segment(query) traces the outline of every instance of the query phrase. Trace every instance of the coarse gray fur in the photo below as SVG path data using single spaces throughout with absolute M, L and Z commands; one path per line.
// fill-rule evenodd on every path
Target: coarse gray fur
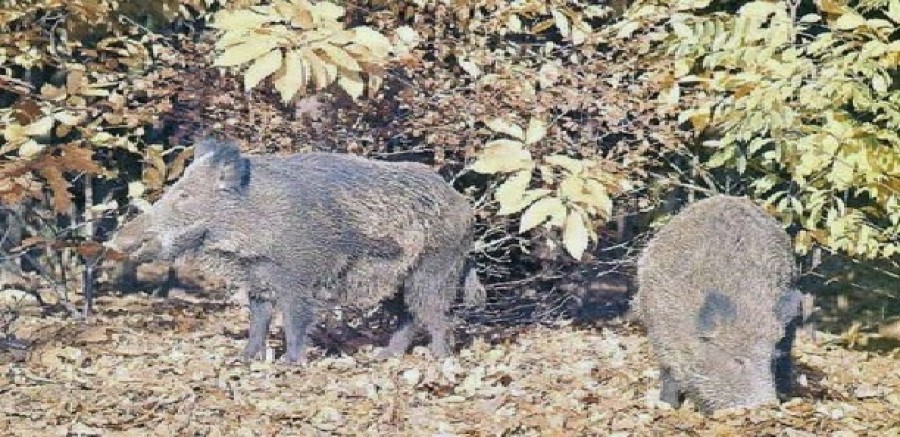
M 661 400 L 679 407 L 682 395 L 689 397 L 703 411 L 732 407 L 749 407 L 778 400 L 776 394 L 789 390 L 791 369 L 790 350 L 799 316 L 801 294 L 794 289 L 797 271 L 790 238 L 778 222 L 749 199 L 730 196 L 716 196 L 696 202 L 671 219 L 648 244 L 638 260 L 638 292 L 634 304 L 637 314 L 645 325 L 661 370 Z
M 382 355 L 403 354 L 416 331 L 423 330 L 431 336 L 431 352 L 439 358 L 450 354 L 453 343 L 450 308 L 464 280 L 469 304 L 481 289 L 473 270 L 464 278 L 466 255 L 473 239 L 473 211 L 469 202 L 431 169 L 423 164 L 380 162 L 345 154 L 313 153 L 283 156 L 243 156 L 234 143 L 205 140 L 195 146 L 195 159 L 182 176 L 150 209 L 125 225 L 108 245 L 129 255 L 131 262 L 139 263 L 154 259 L 170 261 L 188 259 L 212 276 L 226 280 L 233 289 L 247 292 L 251 318 L 248 343 L 243 354 L 250 359 L 261 356 L 274 310 L 282 310 L 286 340 L 285 362 L 305 361 L 304 347 L 308 330 L 318 309 L 338 304 L 370 308 L 402 291 L 408 312 Z

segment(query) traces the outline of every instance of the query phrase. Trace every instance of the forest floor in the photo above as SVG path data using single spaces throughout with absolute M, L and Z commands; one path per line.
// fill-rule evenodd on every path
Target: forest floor
M 551 325 L 521 327 L 467 340 L 458 355 L 438 362 L 421 345 L 403 357 L 380 361 L 373 357 L 379 348 L 368 342 L 346 353 L 324 353 L 321 344 L 312 348 L 308 366 L 286 366 L 270 360 L 246 364 L 237 359 L 246 337 L 247 315 L 243 308 L 191 295 L 177 295 L 164 299 L 130 295 L 105 297 L 97 302 L 98 312 L 87 323 L 20 313 L 14 333 L 34 343 L 25 353 L 0 352 L 0 434 L 24 436 L 155 435 L 617 435 L 771 435 L 801 436 L 900 435 L 900 360 L 893 354 L 848 350 L 836 337 L 818 333 L 815 343 L 803 332 L 794 351 L 797 364 L 795 398 L 780 405 L 749 410 L 726 410 L 707 417 L 686 407 L 676 411 L 657 401 L 659 382 L 645 335 L 629 323 L 613 321 L 578 327 L 564 321 Z M 273 334 L 269 346 L 278 349 L 282 342 Z

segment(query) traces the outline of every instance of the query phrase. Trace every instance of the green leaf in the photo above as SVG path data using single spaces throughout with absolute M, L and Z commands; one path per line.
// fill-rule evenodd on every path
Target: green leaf
M 716 152 L 706 163 L 707 167 L 711 168 L 715 168 L 720 167 L 733 158 L 735 153 L 736 148 L 732 146 L 726 146 L 726 147 Z

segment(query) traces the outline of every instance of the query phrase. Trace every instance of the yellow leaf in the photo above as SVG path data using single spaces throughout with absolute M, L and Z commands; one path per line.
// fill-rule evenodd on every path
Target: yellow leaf
M 260 27 L 264 24 L 278 20 L 276 17 L 256 13 L 248 9 L 239 9 L 237 10 L 224 10 L 217 12 L 209 26 L 213 28 L 229 31 L 237 31 Z
M 572 174 L 580 174 L 584 169 L 584 162 L 581 160 L 572 158 L 565 155 L 555 154 L 543 158 L 544 162 L 553 166 L 560 167 Z
M 332 62 L 332 63 L 341 68 L 354 71 L 361 71 L 361 68 L 357 61 L 349 54 L 345 50 L 330 44 L 324 44 L 318 47 Z
M 305 60 L 298 51 L 292 50 L 285 55 L 283 72 L 279 77 L 274 80 L 274 87 L 280 92 L 283 102 L 288 102 L 296 93 L 304 94 L 309 81 L 309 67 Z
M 45 146 L 38 143 L 32 139 L 28 139 L 25 143 L 20 146 L 18 150 L 18 155 L 23 158 L 29 158 L 35 156 L 41 152 L 45 147 Z
M 777 9 L 782 6 L 778 4 L 764 1 L 753 1 L 746 4 L 739 9 L 739 14 L 744 17 L 760 19 L 765 19 L 770 15 L 777 12 Z
M 355 100 L 359 98 L 363 94 L 365 86 L 359 73 L 355 71 L 345 70 L 341 75 L 341 76 L 338 80 L 338 84 Z
M 886 12 L 886 16 L 892 21 L 896 24 L 900 24 L 900 0 L 891 0 L 889 4 Z
M 500 210 L 505 212 L 500 215 L 517 212 L 513 206 L 518 206 L 524 195 L 528 187 L 531 180 L 531 170 L 522 170 L 507 178 L 507 180 L 496 189 L 494 193 L 494 197 L 500 204 Z
M 837 189 L 846 189 L 854 182 L 854 171 L 852 166 L 848 165 L 842 161 L 835 160 L 832 165 L 828 179 L 833 183 Z
M 711 0 L 679 0 L 675 2 L 675 6 L 678 11 L 686 11 L 691 10 L 702 9 L 708 6 L 711 2 Z
M 133 181 L 128 184 L 128 198 L 140 198 L 146 192 L 147 188 L 145 184 L 140 181 Z
M 560 35 L 564 38 L 568 38 L 570 34 L 570 27 L 569 22 L 567 18 L 563 13 L 556 9 L 552 9 L 551 14 L 553 15 L 556 26 L 559 31 Z
M 590 26 L 586 24 L 582 23 L 584 25 L 578 26 L 573 26 L 571 33 L 571 38 L 574 45 L 580 45 L 585 42 L 587 38 L 591 31 Z
M 459 60 L 459 64 L 462 69 L 467 73 L 473 77 L 477 79 L 481 74 L 481 70 L 479 66 L 475 63 L 471 61 L 465 60 Z
M 720 167 L 734 157 L 735 153 L 735 147 L 728 147 L 726 148 L 720 149 L 710 157 L 706 164 L 707 164 L 708 168 L 715 168 Z
M 279 15 L 289 20 L 292 26 L 305 30 L 309 30 L 314 28 L 314 22 L 312 14 L 309 9 L 311 6 L 308 2 L 304 1 L 290 2 L 292 1 L 276 1 L 272 5 Z
M 363 45 L 355 43 L 352 43 L 342 47 L 344 51 L 354 58 L 365 71 L 366 64 L 376 63 L 380 63 L 381 61 L 375 57 L 367 47 Z
M 521 211 L 539 199 L 551 193 L 551 190 L 543 188 L 534 189 L 525 191 L 519 199 L 511 203 L 505 204 L 501 203 L 501 207 L 497 212 L 498 215 L 509 215 L 517 213 Z
M 880 94 L 884 94 L 887 93 L 889 86 L 890 79 L 888 76 L 887 78 L 876 72 L 872 79 L 872 86 L 875 91 Z
M 492 141 L 486 144 L 485 148 L 480 154 L 478 158 L 471 168 L 475 172 L 487 174 L 504 173 L 525 170 L 530 170 L 534 168 L 534 164 L 529 151 L 525 149 L 523 143 L 516 141 L 500 139 Z
M 33 137 L 41 138 L 50 136 L 54 123 L 54 116 L 45 116 L 40 119 L 26 126 L 25 132 L 28 136 Z
M 55 87 L 48 83 L 43 85 L 40 90 L 40 93 L 42 97 L 48 100 L 59 101 L 64 100 L 67 96 L 67 90 L 65 86 Z
M 637 21 L 628 21 L 619 27 L 616 37 L 618 39 L 627 39 L 631 37 L 635 31 L 639 28 L 641 23 Z
M 580 212 L 573 209 L 568 215 L 565 221 L 563 232 L 563 244 L 566 249 L 573 258 L 580 260 L 588 246 L 589 238 L 588 230 L 584 222 L 584 218 Z
M 381 87 L 383 83 L 382 70 L 377 72 L 368 72 L 368 86 L 369 94 L 368 92 L 370 98 L 376 98 L 377 92 Z
M 853 30 L 859 27 L 865 26 L 866 22 L 865 18 L 860 15 L 853 12 L 846 12 L 837 19 L 833 24 L 833 28 L 840 30 Z
M 226 67 L 243 64 L 270 52 L 277 47 L 277 40 L 270 38 L 257 38 L 249 38 L 247 41 L 227 48 L 216 58 L 214 65 Z
M 64 124 L 70 126 L 76 126 L 80 124 L 84 120 L 85 114 L 74 114 L 68 111 L 65 111 L 54 114 L 54 118 Z
M 355 38 L 355 32 L 348 30 L 342 29 L 339 31 L 328 32 L 327 41 L 333 45 L 338 47 L 342 47 L 353 42 Z
M 536 118 L 531 118 L 529 122 L 528 128 L 525 137 L 525 144 L 528 145 L 534 144 L 544 138 L 547 132 L 547 127 L 545 123 L 541 120 Z
M 382 34 L 366 26 L 353 28 L 354 33 L 354 37 L 353 41 L 369 48 L 373 55 L 380 59 L 386 59 L 393 47 L 389 40 Z M 399 37 L 401 32 L 399 28 L 397 31 Z M 403 33 L 409 36 L 409 32 L 404 31 Z M 415 30 L 411 33 L 415 36 Z
M 244 88 L 248 91 L 255 87 L 260 82 L 278 70 L 282 65 L 282 55 L 281 50 L 277 49 L 271 51 L 255 60 L 247 69 L 244 73 Z
M 499 118 L 496 118 L 486 123 L 487 127 L 496 132 L 505 134 L 518 140 L 523 141 L 525 138 L 525 134 L 522 128 L 516 124 Z
M 520 18 L 515 14 L 510 14 L 507 21 L 507 27 L 511 33 L 522 33 L 522 24 Z
M 550 19 L 539 22 L 532 26 L 531 33 L 536 34 L 541 33 L 552 27 L 555 23 L 555 21 Z
M 401 26 L 394 31 L 397 37 L 403 44 L 411 46 L 415 46 L 419 42 L 420 38 L 418 32 L 409 26 Z
M 590 197 L 590 202 L 584 202 L 593 207 L 597 208 L 598 212 L 601 217 L 607 218 L 611 217 L 612 207 L 613 205 L 605 186 L 599 182 L 593 179 L 585 179 L 585 187 Z
M 532 204 L 526 209 L 521 218 L 519 232 L 523 233 L 543 223 L 548 220 L 554 224 L 561 224 L 565 221 L 566 213 L 566 208 L 558 197 L 543 197 Z
M 7 142 L 12 143 L 23 143 L 29 139 L 29 135 L 26 127 L 12 122 L 7 125 L 3 131 L 3 136 Z
M 312 51 L 307 49 L 302 51 L 302 55 L 309 64 L 316 90 L 318 91 L 323 89 L 333 83 L 336 78 L 337 72 L 337 67 L 329 63 L 325 62 Z
M 318 24 L 322 21 L 336 21 L 344 15 L 344 8 L 334 3 L 327 1 L 320 1 L 311 6 L 310 10 L 317 19 Z
M 588 204 L 592 203 L 592 199 L 585 186 L 585 181 L 582 177 L 571 175 L 562 180 L 559 185 L 558 190 L 559 196 L 571 202 L 585 203 Z

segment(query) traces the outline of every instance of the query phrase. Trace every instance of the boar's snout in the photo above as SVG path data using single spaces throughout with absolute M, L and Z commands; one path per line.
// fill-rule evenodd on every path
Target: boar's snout
M 146 216 L 142 215 L 128 223 L 119 230 L 110 241 L 105 242 L 105 246 L 110 249 L 120 253 L 128 258 L 132 262 L 139 263 L 153 260 L 162 250 L 161 242 L 154 232 L 149 228 L 149 220 Z

